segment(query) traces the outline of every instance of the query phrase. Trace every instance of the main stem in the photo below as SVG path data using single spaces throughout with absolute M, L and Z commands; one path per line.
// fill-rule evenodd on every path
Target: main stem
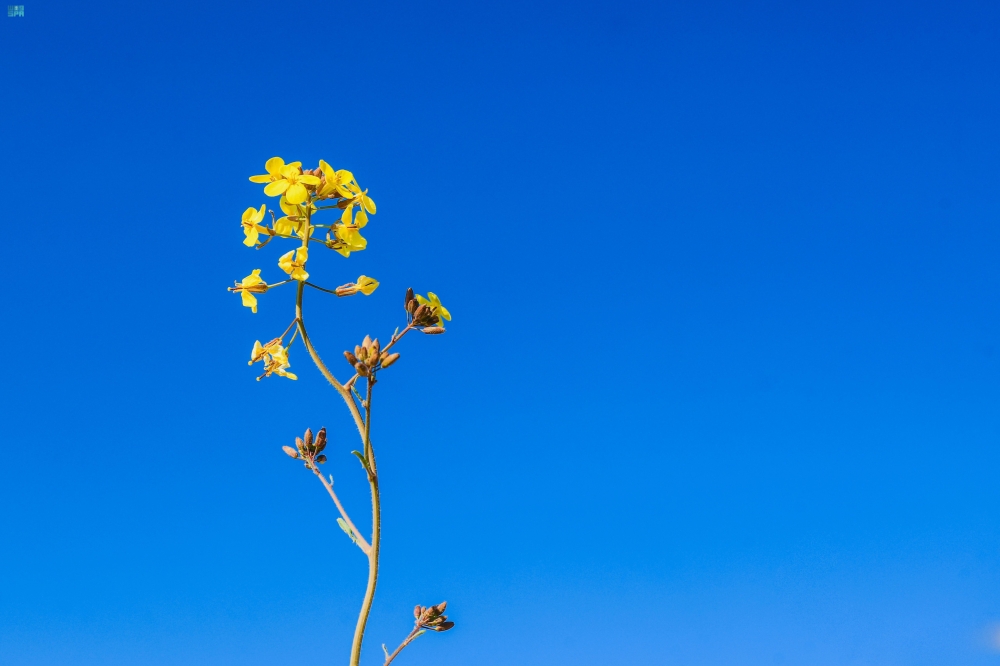
M 304 282 L 299 280 L 297 287 L 296 304 L 296 315 L 299 331 L 306 347 L 313 361 L 324 376 L 345 400 L 362 437 L 364 454 L 369 466 L 369 481 L 372 497 L 372 538 L 368 553 L 369 571 L 367 586 L 352 643 L 350 666 L 359 666 L 364 634 L 374 598 L 378 575 L 380 543 L 380 499 L 376 463 L 371 443 L 370 430 L 372 390 L 375 381 L 373 376 L 369 376 L 367 382 L 366 399 L 364 404 L 365 414 L 363 420 L 349 390 L 336 379 L 322 361 L 312 344 L 305 328 L 302 309 Z M 307 212 L 307 218 L 302 241 L 303 247 L 307 247 L 309 242 L 311 214 Z
M 359 666 L 363 638 L 375 593 L 378 575 L 380 543 L 380 498 L 377 474 L 377 469 L 370 438 L 372 390 L 375 376 L 370 375 L 367 380 L 366 399 L 364 405 L 365 413 L 363 438 L 364 454 L 368 462 L 370 471 L 369 478 L 372 500 L 372 538 L 369 554 L 369 572 L 368 581 L 352 644 L 350 665 Z

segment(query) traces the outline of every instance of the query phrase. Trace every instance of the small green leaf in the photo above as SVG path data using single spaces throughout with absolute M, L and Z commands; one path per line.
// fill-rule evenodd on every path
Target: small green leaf
M 356 450 L 351 453 L 358 458 L 366 472 L 371 473 L 368 463 L 366 459 L 362 453 Z
M 357 537 L 344 520 L 340 516 L 336 520 L 341 529 L 345 532 L 350 539 L 356 544 L 358 544 Z
M 421 629 L 420 631 L 415 634 L 414 638 L 418 637 L 426 633 L 426 630 L 425 629 Z

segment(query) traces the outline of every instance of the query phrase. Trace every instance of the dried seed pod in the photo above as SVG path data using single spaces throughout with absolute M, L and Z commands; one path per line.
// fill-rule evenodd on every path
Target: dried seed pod
M 299 453 L 295 449 L 290 446 L 285 445 L 281 449 L 289 456 L 296 459 L 299 457 Z
M 422 328 L 422 332 L 426 334 L 430 334 L 434 335 L 437 334 L 441 334 L 445 332 L 445 328 L 438 326 L 430 326 Z
M 358 362 L 357 357 L 349 351 L 344 351 L 344 355 L 349 364 L 354 365 Z
M 383 369 L 389 367 L 399 359 L 400 355 L 399 353 L 393 353 L 387 357 L 381 362 L 381 366 Z
M 326 463 L 327 459 L 328 458 L 324 455 L 322 454 L 316 457 L 316 462 L 320 464 Z

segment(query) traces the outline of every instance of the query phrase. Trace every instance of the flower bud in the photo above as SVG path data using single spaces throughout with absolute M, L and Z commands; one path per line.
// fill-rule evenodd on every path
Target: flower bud
M 420 605 L 416 605 L 414 609 L 414 615 L 415 619 L 419 619 L 420 616 L 423 610 L 421 606 Z
M 298 452 L 290 446 L 285 445 L 281 448 L 286 454 L 292 458 L 298 458 L 299 456 Z
M 327 461 L 327 457 L 323 454 L 320 455 L 316 457 L 316 462 L 320 464 L 322 464 L 326 462 Z
M 308 428 L 305 432 L 304 439 L 305 445 L 307 448 L 312 446 L 313 440 L 313 435 L 312 430 Z
M 358 360 L 355 355 L 348 351 L 344 351 L 344 355 L 349 364 L 353 365 L 357 364 Z
M 435 335 L 436 334 L 441 334 L 445 332 L 445 328 L 438 326 L 429 326 L 422 329 L 422 333 Z
M 399 359 L 400 355 L 399 353 L 393 353 L 382 360 L 381 365 L 382 369 L 389 367 Z
M 299 451 L 302 452 L 305 450 L 305 446 L 301 438 L 297 437 L 295 439 L 296 445 Z

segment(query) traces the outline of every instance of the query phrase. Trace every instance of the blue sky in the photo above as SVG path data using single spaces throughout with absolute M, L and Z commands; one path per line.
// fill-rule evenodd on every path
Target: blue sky
M 279 450 L 307 426 L 331 429 L 330 471 L 355 517 L 368 502 L 345 409 L 298 349 L 290 359 L 301 380 L 255 382 L 245 361 L 253 341 L 278 335 L 291 316 L 291 292 L 269 292 L 253 316 L 224 288 L 258 266 L 273 281 L 279 247 L 253 252 L 241 245 L 240 213 L 269 201 L 248 179 L 273 155 L 352 170 L 378 203 L 363 254 L 311 258 L 309 271 L 327 286 L 372 274 L 382 285 L 369 299 L 310 298 L 310 333 L 330 360 L 367 334 L 387 336 L 400 321 L 403 290 L 436 291 L 455 316 L 446 336 L 405 340 L 402 359 L 381 385 L 374 425 L 384 496 L 383 570 L 363 663 L 370 664 L 408 632 L 411 606 L 448 600 L 455 631 L 419 639 L 399 664 L 990 664 L 998 661 L 1000 559 L 998 225 L 1000 213 L 1000 8 L 994 3 L 260 3 L 181 2 L 25 3 L 25 17 L 0 21 L 4 303 L 7 361 L 0 388 L 0 663 L 13 665 L 322 664 L 344 662 L 365 578 L 365 561 L 341 533 L 323 489 Z

